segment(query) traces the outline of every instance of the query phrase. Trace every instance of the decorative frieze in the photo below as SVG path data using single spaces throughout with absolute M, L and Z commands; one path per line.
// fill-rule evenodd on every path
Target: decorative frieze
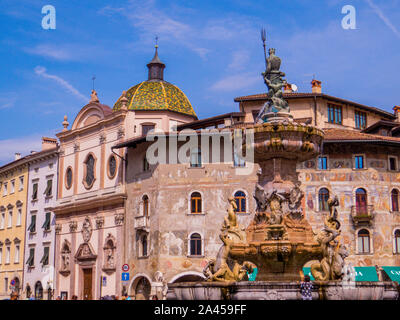
M 113 217 L 115 217 L 115 225 L 122 225 L 124 221 L 124 214 L 122 213 L 118 214 L 117 214 Z
M 101 229 L 104 225 L 105 220 L 104 217 L 97 217 L 96 220 L 96 227 L 97 229 Z
M 76 232 L 77 228 L 77 222 L 75 221 L 71 221 L 69 224 L 70 233 L 71 232 Z
M 99 142 L 100 144 L 104 144 L 106 141 L 106 137 L 104 133 L 101 133 L 99 138 Z
M 118 130 L 117 135 L 117 139 L 120 139 L 124 137 L 125 135 L 125 131 L 123 127 L 119 127 Z

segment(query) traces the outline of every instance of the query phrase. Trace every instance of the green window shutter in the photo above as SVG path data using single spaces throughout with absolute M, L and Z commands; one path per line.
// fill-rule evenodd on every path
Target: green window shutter
M 30 249 L 30 254 L 28 259 L 26 263 L 28 264 L 26 265 L 33 266 L 34 264 L 34 253 L 35 249 L 33 248 Z
M 35 232 L 36 228 L 36 215 L 32 215 L 31 218 L 31 223 L 28 229 L 28 231 L 33 232 Z
M 48 197 L 50 197 L 52 194 L 52 180 L 48 180 L 47 182 L 47 186 L 45 191 L 44 194 Z
M 42 258 L 40 262 L 41 263 L 44 265 L 48 265 L 49 255 L 49 247 L 45 247 L 44 249 L 44 253 Z
M 52 213 L 48 212 L 46 214 L 46 219 L 42 227 L 45 230 L 49 230 L 50 228 L 50 224 L 51 214 Z
M 32 185 L 34 186 L 33 187 L 32 200 L 36 200 L 37 198 L 38 188 L 38 184 L 36 183 Z

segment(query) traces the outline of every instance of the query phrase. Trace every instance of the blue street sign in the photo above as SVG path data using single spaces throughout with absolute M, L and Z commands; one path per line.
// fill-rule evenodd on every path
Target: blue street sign
M 129 281 L 129 273 L 122 273 L 122 281 Z

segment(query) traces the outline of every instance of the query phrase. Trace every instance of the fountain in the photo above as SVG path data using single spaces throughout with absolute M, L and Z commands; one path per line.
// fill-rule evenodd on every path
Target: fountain
M 257 204 L 257 210 L 252 221 L 248 227 L 244 228 L 238 224 L 235 212 L 237 208 L 234 198 L 229 198 L 229 208 L 221 229 L 220 238 L 223 244 L 216 258 L 210 261 L 203 272 L 208 281 L 200 283 L 169 284 L 170 297 L 182 300 L 218 300 L 222 299 L 241 300 L 292 300 L 301 299 L 299 287 L 303 266 L 310 261 L 320 261 L 311 266 L 312 275 L 317 280 L 314 284 L 313 299 L 388 299 L 397 297 L 397 289 L 393 283 L 356 283 L 352 281 L 343 281 L 344 272 L 349 266 L 345 264 L 345 259 L 348 255 L 347 249 L 340 242 L 339 238 L 341 226 L 337 209 L 338 201 L 336 197 L 328 201 L 329 213 L 326 218 L 324 227 L 318 234 L 314 233 L 303 212 L 302 203 L 304 197 L 296 170 L 297 163 L 314 158 L 320 154 L 324 135 L 323 131 L 310 125 L 298 124 L 293 121 L 288 104 L 283 97 L 282 88 L 287 84 L 284 73 L 280 71 L 281 59 L 275 55 L 275 49 L 270 49 L 267 59 L 265 41 L 265 31 L 262 36 L 266 61 L 266 70 L 263 74 L 264 80 L 268 88 L 268 101 L 257 116 L 256 123 L 250 128 L 254 130 L 254 143 L 244 146 L 248 152 L 254 152 L 254 161 L 259 164 L 260 170 L 254 194 Z M 257 281 L 245 281 L 256 277 Z

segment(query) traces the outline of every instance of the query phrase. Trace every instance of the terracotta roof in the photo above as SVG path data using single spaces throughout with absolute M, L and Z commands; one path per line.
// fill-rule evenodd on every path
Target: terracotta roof
M 396 118 L 394 114 L 378 108 L 364 105 L 348 100 L 328 95 L 320 93 L 284 93 L 284 99 L 312 98 L 316 97 L 317 98 L 323 98 L 328 100 L 335 101 L 341 103 L 353 105 L 361 109 L 366 110 L 371 112 L 375 112 L 391 119 L 395 119 Z M 258 94 L 239 97 L 234 99 L 235 102 L 252 101 L 263 100 L 267 100 L 267 94 L 265 93 L 263 94 Z
M 359 132 L 354 130 L 338 129 L 324 129 L 325 135 L 324 142 L 351 142 L 349 141 L 356 142 L 383 142 L 400 143 L 400 138 L 395 137 L 383 136 L 374 134 L 370 134 Z

